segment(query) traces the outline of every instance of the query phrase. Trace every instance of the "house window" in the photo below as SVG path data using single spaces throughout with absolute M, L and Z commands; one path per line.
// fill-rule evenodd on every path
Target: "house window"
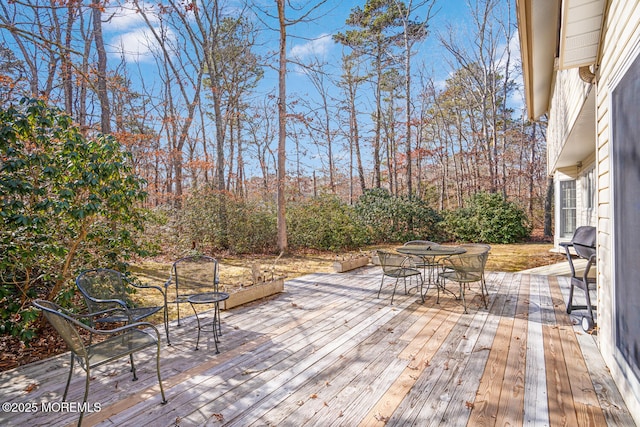
M 576 228 L 576 180 L 568 180 L 566 181 L 560 181 L 560 237 L 571 237 Z

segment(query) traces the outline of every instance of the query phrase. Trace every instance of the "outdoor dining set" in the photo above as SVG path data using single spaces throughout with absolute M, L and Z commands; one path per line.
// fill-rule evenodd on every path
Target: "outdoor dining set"
M 425 303 L 425 296 L 433 284 L 437 291 L 436 303 L 440 303 L 440 293 L 447 293 L 462 301 L 465 313 L 467 313 L 467 304 L 465 298 L 465 290 L 470 289 L 470 283 L 479 283 L 483 303 L 486 309 L 488 293 L 484 272 L 489 253 L 491 249 L 490 245 L 476 243 L 464 244 L 457 246 L 448 246 L 425 240 L 412 240 L 397 248 L 393 251 L 378 250 L 377 254 L 383 271 L 378 297 L 382 291 L 386 276 L 395 280 L 391 298 L 392 305 L 398 284 L 401 278 L 407 294 L 411 290 L 407 286 L 407 281 L 411 282 L 414 277 L 417 281 L 421 299 Z M 458 294 L 446 287 L 448 281 L 458 283 L 459 290 Z

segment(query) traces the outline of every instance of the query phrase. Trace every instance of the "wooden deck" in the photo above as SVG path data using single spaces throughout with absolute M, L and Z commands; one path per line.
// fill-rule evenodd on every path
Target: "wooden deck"
M 469 314 L 462 314 L 462 305 L 447 295 L 437 305 L 433 288 L 423 305 L 414 292 L 407 296 L 400 292 L 391 307 L 389 285 L 379 300 L 375 297 L 382 273 L 378 267 L 368 267 L 347 273 L 317 273 L 285 282 L 285 292 L 269 300 L 222 312 L 223 333 L 219 355 L 215 355 L 209 333 L 201 339 L 199 351 L 194 351 L 195 331 L 194 320 L 173 329 L 171 348 L 163 344 L 162 375 L 168 403 L 161 406 L 152 354 L 137 357 L 140 381 L 132 382 L 126 359 L 93 371 L 89 397 L 90 404 L 99 404 L 101 410 L 85 415 L 84 425 L 121 426 L 186 426 L 197 425 L 266 426 L 444 425 L 449 426 L 635 426 L 600 356 L 593 337 L 583 332 L 565 311 L 567 278 L 524 274 L 489 273 L 490 309 L 482 308 L 475 288 L 468 294 Z M 74 425 L 79 415 L 71 411 L 42 412 L 42 402 L 60 402 L 68 369 L 68 354 L 0 374 L 0 392 L 3 402 L 28 403 L 41 410 L 34 413 L 0 413 L 0 426 Z M 84 373 L 77 368 L 68 399 L 80 403 L 84 387 Z

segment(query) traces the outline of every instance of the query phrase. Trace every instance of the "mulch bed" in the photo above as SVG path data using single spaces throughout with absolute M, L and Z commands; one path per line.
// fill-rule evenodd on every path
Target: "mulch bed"
M 37 337 L 32 340 L 26 345 L 14 336 L 0 335 L 0 372 L 8 370 L 30 363 L 45 359 L 62 353 L 67 351 L 66 344 L 58 334 L 48 323 L 39 332 Z

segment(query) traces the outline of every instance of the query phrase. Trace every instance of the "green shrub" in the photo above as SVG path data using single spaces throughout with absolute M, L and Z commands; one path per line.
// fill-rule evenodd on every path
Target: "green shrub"
M 287 230 L 289 246 L 293 249 L 309 248 L 323 250 L 339 251 L 358 248 L 368 243 L 369 239 L 365 227 L 358 219 L 353 208 L 335 196 L 329 195 L 323 195 L 318 197 L 289 205 L 287 209 Z
M 357 215 L 367 228 L 372 240 L 377 243 L 406 241 L 415 239 L 438 240 L 443 237 L 439 224 L 442 219 L 438 213 L 430 207 L 426 201 L 413 197 L 397 197 L 392 195 L 385 189 L 372 189 L 366 191 L 359 199 L 355 207 Z
M 168 226 L 167 232 L 172 236 L 171 240 L 176 245 L 178 252 L 183 252 L 194 247 L 211 251 L 220 250 L 228 250 L 236 253 L 269 252 L 274 252 L 276 247 L 276 219 L 275 208 L 267 204 L 245 201 L 227 193 L 223 193 L 211 188 L 204 188 L 190 192 L 185 198 L 182 208 L 176 210 L 170 215 L 177 219 Z
M 236 253 L 264 253 L 275 252 L 277 249 L 277 224 L 275 206 L 256 202 L 248 202 L 240 200 L 231 199 L 227 209 L 228 217 L 228 233 L 229 248 Z
M 462 241 L 492 243 L 514 243 L 530 238 L 531 226 L 527 217 L 523 210 L 514 203 L 508 201 L 500 194 L 478 193 L 467 200 L 465 207 L 450 211 L 445 214 L 445 226 L 446 230 L 454 240 Z
M 131 157 L 113 137 L 103 135 L 87 138 L 73 122 L 71 118 L 58 109 L 49 107 L 43 101 L 23 100 L 19 106 L 0 110 L 0 230 L 0 332 L 7 333 L 26 339 L 30 338 L 29 324 L 35 316 L 29 302 L 36 296 L 61 302 L 71 298 L 72 278 L 78 270 L 90 267 L 114 266 L 127 260 L 131 255 L 141 253 L 135 237 L 142 228 L 144 213 L 140 206 L 146 195 L 143 190 L 144 182 L 134 174 Z

